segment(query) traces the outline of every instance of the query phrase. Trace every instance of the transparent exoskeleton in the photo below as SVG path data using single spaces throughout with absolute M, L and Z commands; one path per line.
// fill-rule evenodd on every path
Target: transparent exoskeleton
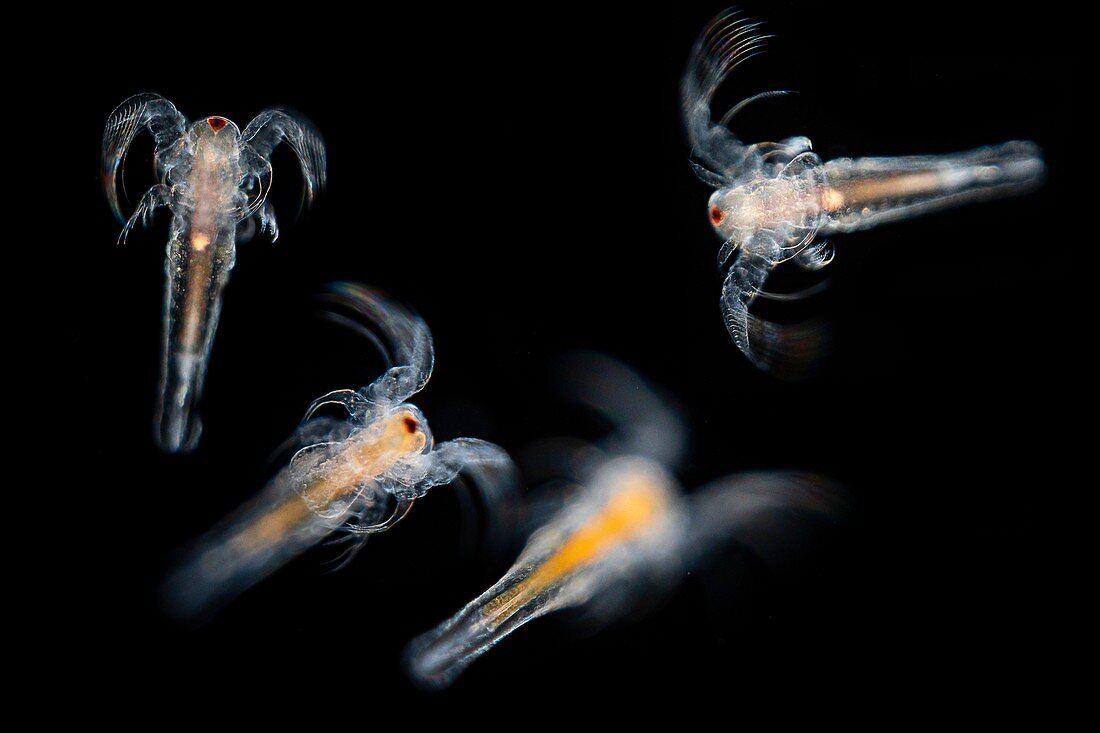
M 276 240 L 279 229 L 268 197 L 272 179 L 271 155 L 275 147 L 285 141 L 298 157 L 305 183 L 307 200 L 311 202 L 326 181 L 325 149 L 320 135 L 306 118 L 292 110 L 273 108 L 261 112 L 242 130 L 225 117 L 210 116 L 191 123 L 168 100 L 156 94 L 140 94 L 127 99 L 110 115 L 104 132 L 102 156 L 103 183 L 113 212 L 124 223 L 120 243 L 138 223 L 147 224 L 157 208 L 166 207 L 172 214 L 167 248 L 162 361 L 155 436 L 159 445 L 170 453 L 194 448 L 202 428 L 196 412 L 221 307 L 223 291 L 235 262 L 237 242 L 258 219 L 259 228 Z M 145 193 L 128 219 L 122 212 L 118 191 L 125 157 L 137 134 L 147 130 L 155 140 L 154 168 L 159 182 Z
M 559 508 L 533 531 L 520 555 L 501 579 L 446 621 L 412 642 L 406 652 L 406 667 L 414 682 L 435 690 L 451 684 L 473 661 L 525 624 L 555 610 L 575 607 L 595 622 L 607 621 L 670 589 L 690 569 L 699 567 L 712 550 L 734 540 L 745 542 L 755 530 L 768 529 L 765 535 L 782 546 L 791 529 L 778 523 L 784 515 L 836 518 L 843 512 L 843 498 L 837 486 L 816 475 L 765 471 L 727 477 L 685 497 L 673 473 L 685 449 L 686 431 L 677 409 L 630 369 L 608 359 L 591 355 L 570 362 L 569 387 L 573 397 L 603 414 L 614 428 L 599 446 L 586 446 L 575 441 L 557 441 L 559 464 L 557 475 L 567 482 Z
M 232 598 L 322 539 L 333 535 L 350 545 L 346 557 L 350 559 L 369 535 L 389 530 L 408 514 L 414 503 L 434 487 L 452 482 L 461 471 L 467 472 L 478 490 L 483 492 L 487 506 L 506 501 L 515 480 L 509 455 L 496 445 L 469 437 L 436 443 L 422 411 L 407 400 L 426 386 L 435 361 L 431 335 L 424 321 L 376 291 L 345 282 L 332 287 L 330 299 L 355 317 L 337 316 L 379 345 L 390 366 L 378 379 L 358 390 L 340 389 L 319 397 L 310 407 L 291 441 L 294 455 L 260 495 L 198 541 L 165 586 L 171 609 L 180 616 L 196 616 Z M 341 418 L 325 415 L 334 409 L 347 415 Z
M 710 109 L 715 93 L 734 70 L 762 51 L 767 36 L 760 34 L 760 26 L 732 8 L 714 18 L 695 43 L 680 86 L 684 126 L 691 149 L 691 165 L 701 180 L 715 189 L 708 203 L 708 219 L 722 243 L 718 257 L 719 268 L 728 268 L 720 299 L 727 327 L 738 348 L 760 369 L 775 372 L 780 363 L 815 357 L 811 331 L 779 325 L 754 315 L 750 310 L 758 296 L 773 296 L 764 290 L 765 281 L 775 267 L 790 260 L 808 270 L 818 270 L 832 262 L 833 248 L 824 237 L 864 229 L 951 207 L 1032 191 L 1043 181 L 1045 168 L 1039 148 L 1032 142 L 1014 141 L 950 155 L 859 158 L 842 158 L 824 162 L 812 150 L 809 138 L 793 137 L 778 142 L 742 143 L 728 125 L 748 104 L 785 95 L 787 91 L 764 92 L 745 99 L 717 118 Z

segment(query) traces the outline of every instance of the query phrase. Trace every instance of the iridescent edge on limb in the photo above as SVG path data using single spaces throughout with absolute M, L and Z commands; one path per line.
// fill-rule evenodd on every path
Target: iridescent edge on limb
M 758 368 L 774 373 L 801 373 L 797 363 L 812 359 L 820 347 L 820 333 L 802 326 L 781 326 L 757 317 L 750 310 L 757 297 L 766 296 L 764 284 L 774 267 L 791 260 L 808 270 L 818 270 L 833 260 L 832 246 L 820 236 L 866 228 L 964 204 L 1030 192 L 1043 182 L 1045 167 L 1037 145 L 1019 140 L 953 155 L 844 159 L 822 163 L 806 137 L 745 145 L 727 126 L 747 104 L 786 95 L 785 90 L 756 94 L 735 105 L 716 122 L 710 107 L 716 91 L 737 67 L 762 51 L 767 37 L 759 33 L 760 26 L 733 7 L 718 15 L 702 32 L 693 47 L 681 83 L 682 118 L 691 153 L 691 166 L 703 182 L 716 189 L 708 203 L 708 219 L 723 243 L 718 256 L 720 268 L 728 267 L 721 300 L 726 325 L 736 345 Z
M 368 337 L 382 352 L 387 362 L 386 372 L 360 390 L 338 389 L 319 398 L 309 408 L 287 447 L 296 452 L 260 495 L 194 544 L 163 589 L 170 612 L 185 618 L 202 618 L 318 542 L 330 536 L 347 545 L 344 560 L 351 560 L 369 535 L 387 531 L 407 516 L 413 504 L 435 486 L 451 483 L 461 471 L 469 473 L 475 489 L 485 492 L 485 504 L 508 500 L 515 481 L 511 460 L 502 448 L 484 441 L 464 437 L 436 444 L 422 410 L 406 401 L 426 385 L 435 363 L 431 335 L 424 321 L 377 291 L 351 283 L 339 283 L 330 290 L 330 301 L 350 314 L 333 314 L 334 319 Z M 344 418 L 330 417 L 331 407 L 342 413 Z
M 308 202 L 323 187 L 326 175 L 324 145 L 318 132 L 304 116 L 287 109 L 272 108 L 262 112 L 242 131 L 225 117 L 209 116 L 190 124 L 171 102 L 158 95 L 146 93 L 127 98 L 109 117 L 104 133 L 102 151 L 102 181 L 112 211 L 124 225 L 118 241 L 123 242 L 137 224 L 148 224 L 157 208 L 166 207 L 172 214 L 166 257 L 166 286 L 160 388 L 158 397 L 155 438 L 164 451 L 188 451 L 196 446 L 202 428 L 194 409 L 200 400 L 225 288 L 234 265 L 238 238 L 243 241 L 242 225 L 254 220 L 276 240 L 279 232 L 273 208 L 267 198 L 271 185 L 271 153 L 284 140 L 297 155 L 303 174 Z M 122 215 L 118 188 L 126 155 L 137 134 L 147 130 L 155 141 L 154 166 L 158 183 L 142 196 L 129 220 Z

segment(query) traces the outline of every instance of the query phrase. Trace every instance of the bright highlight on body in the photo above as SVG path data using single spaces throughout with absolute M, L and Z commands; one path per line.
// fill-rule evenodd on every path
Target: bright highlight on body
M 421 410 L 406 401 L 426 385 L 433 369 L 434 355 L 430 332 L 422 320 L 374 290 L 347 283 L 334 286 L 330 299 L 356 318 L 338 317 L 362 331 L 381 347 L 390 366 L 383 375 L 359 391 L 338 390 L 321 397 L 311 406 L 292 440 L 297 452 L 260 495 L 198 541 L 165 587 L 170 608 L 182 616 L 200 616 L 225 602 L 330 534 L 350 543 L 349 558 L 369 535 L 390 529 L 408 514 L 415 502 L 435 486 L 450 483 L 461 470 L 480 469 L 475 476 L 491 504 L 511 479 L 511 461 L 503 450 L 493 444 L 467 437 L 436 444 Z M 345 419 L 320 416 L 320 409 L 329 407 L 346 412 Z
M 168 452 L 188 451 L 196 446 L 202 427 L 195 410 L 202 391 L 225 288 L 236 259 L 236 244 L 248 238 L 257 218 L 260 229 L 269 231 L 273 240 L 279 236 L 273 208 L 267 199 L 272 180 L 271 155 L 277 145 L 285 141 L 299 158 L 309 202 L 325 184 L 326 164 L 322 138 L 307 119 L 291 110 L 269 109 L 256 116 L 242 131 L 225 117 L 210 116 L 191 123 L 167 99 L 154 94 L 140 94 L 126 100 L 110 116 L 103 135 L 102 178 L 109 202 L 118 219 L 125 222 L 120 241 L 139 223 L 149 223 L 156 208 L 167 207 L 172 214 L 167 254 L 161 380 L 157 409 L 155 439 Z M 144 194 L 128 221 L 122 214 L 118 189 L 126 154 L 138 133 L 146 129 L 155 139 L 154 169 L 159 182 Z
M 416 682 L 430 689 L 449 686 L 471 663 L 525 623 L 558 609 L 581 606 L 594 617 L 609 618 L 636 606 L 642 599 L 670 588 L 688 568 L 698 567 L 712 549 L 746 536 L 745 529 L 759 529 L 784 513 L 796 512 L 833 518 L 840 513 L 836 487 L 815 475 L 768 472 L 730 476 L 685 498 L 671 472 L 682 454 L 684 432 L 677 413 L 633 372 L 605 358 L 590 356 L 574 364 L 570 389 L 574 398 L 601 411 L 616 428 L 600 447 L 579 447 L 575 441 L 561 444 L 558 465 L 574 475 L 575 485 L 564 492 L 570 499 L 531 536 L 517 560 L 501 579 L 448 620 L 411 643 L 406 654 L 406 669 Z M 784 528 L 766 534 L 782 537 Z
M 799 361 L 812 361 L 823 339 L 812 329 L 778 325 L 749 312 L 758 296 L 792 301 L 815 290 L 778 297 L 763 290 L 765 282 L 776 267 L 791 260 L 806 270 L 820 270 L 833 259 L 833 249 L 823 236 L 864 229 L 960 205 L 1031 192 L 1043 181 L 1045 168 L 1039 148 L 1032 142 L 1014 141 L 951 155 L 821 160 L 805 136 L 746 145 L 727 126 L 749 104 L 785 96 L 787 91 L 764 92 L 743 100 L 719 118 L 712 115 L 712 100 L 728 76 L 746 61 L 762 52 L 767 36 L 759 34 L 761 26 L 732 9 L 721 13 L 706 27 L 693 48 L 681 84 L 682 116 L 691 151 L 693 168 L 702 181 L 716 189 L 708 203 L 708 220 L 723 243 L 718 254 L 719 268 L 728 268 L 720 299 L 727 328 L 738 348 L 760 369 L 775 373 L 799 371 Z

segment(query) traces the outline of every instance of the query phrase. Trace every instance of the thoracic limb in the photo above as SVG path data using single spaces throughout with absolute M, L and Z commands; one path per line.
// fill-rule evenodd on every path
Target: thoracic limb
M 749 548 L 766 560 L 776 559 L 778 555 L 793 549 L 788 537 L 803 534 L 797 530 L 806 525 L 844 520 L 850 508 L 847 492 L 839 485 L 817 474 L 798 472 L 764 471 L 738 474 L 722 478 L 694 491 L 690 497 L 691 507 L 687 541 L 682 544 L 688 556 L 683 559 L 691 566 L 697 567 L 705 556 L 736 538 L 738 543 Z
M 273 108 L 259 113 L 246 127 L 242 133 L 242 140 L 247 150 L 256 155 L 265 163 L 269 162 L 273 149 L 281 142 L 286 141 L 298 158 L 306 185 L 308 198 L 311 202 L 317 191 L 324 187 L 326 178 L 326 159 L 323 141 L 318 131 L 308 119 L 292 110 Z M 252 165 L 260 165 L 254 160 Z
M 352 535 L 365 539 L 364 535 L 385 532 L 403 520 L 415 503 L 417 497 L 398 496 L 388 480 L 377 485 L 388 493 L 377 495 L 371 490 L 369 485 L 359 493 L 355 501 L 351 504 L 349 513 L 352 518 L 343 524 L 342 530 Z M 392 495 L 393 507 L 385 518 L 380 518 L 387 505 L 384 497 Z
M 147 226 L 156 208 L 169 205 L 171 190 L 166 184 L 157 184 L 148 190 L 142 197 L 130 218 L 126 221 L 118 240 L 120 244 L 125 242 L 130 231 L 139 223 L 143 226 Z
M 292 435 L 281 446 L 280 451 L 308 451 L 318 444 L 339 443 L 345 440 L 355 429 L 355 424 L 347 419 L 328 416 L 312 416 L 307 413 L 307 417 L 303 419 Z M 319 407 L 320 399 L 314 405 Z M 316 409 L 312 405 L 311 410 Z
M 154 138 L 158 154 L 165 148 L 181 138 L 185 131 L 187 120 L 167 99 L 155 94 L 147 93 L 135 95 L 124 101 L 109 117 L 104 133 L 102 155 L 102 169 L 103 181 L 109 202 L 117 218 L 125 222 L 119 203 L 117 188 L 117 178 L 125 155 L 136 136 L 143 128 L 148 129 Z
M 430 378 L 434 363 L 434 352 L 430 330 L 422 320 L 376 291 L 351 283 L 337 283 L 331 287 L 327 299 L 342 306 L 356 314 L 364 323 L 337 315 L 335 319 L 363 334 L 379 347 L 391 366 L 384 374 L 361 391 L 366 399 L 374 403 L 403 401 L 421 390 Z M 371 326 L 378 331 L 381 339 L 371 331 Z
M 416 500 L 427 493 L 430 488 L 453 482 L 460 472 L 467 472 L 474 480 L 474 485 L 482 494 L 488 511 L 494 511 L 503 494 L 514 489 L 516 483 L 515 468 L 509 456 L 496 445 L 475 439 L 461 438 L 438 445 L 432 452 L 408 457 L 392 470 L 378 485 L 394 498 L 393 508 L 384 520 L 371 522 L 381 505 L 375 491 L 361 490 L 350 507 L 350 515 L 357 519 L 344 525 L 345 530 L 354 534 L 368 534 L 386 531 L 402 520 L 411 509 Z
M 612 423 L 613 429 L 609 448 L 620 455 L 639 455 L 648 457 L 666 466 L 674 466 L 683 455 L 687 442 L 683 418 L 667 399 L 661 397 L 645 379 L 624 365 L 607 357 L 593 353 L 582 353 L 571 356 L 565 363 L 565 391 L 571 398 L 603 415 Z
M 754 237 L 752 250 L 743 250 L 731 266 L 723 285 L 721 301 L 726 325 L 737 347 L 759 367 L 766 369 L 768 361 L 766 355 L 769 344 L 751 343 L 750 335 L 759 329 L 753 327 L 755 318 L 748 311 L 761 290 L 774 264 L 773 259 L 753 251 L 759 246 L 762 234 Z
M 270 201 L 265 201 L 259 211 L 260 229 L 269 233 L 272 242 L 277 241 L 279 234 L 278 226 L 273 207 Z
M 723 286 L 721 302 L 726 325 L 736 345 L 755 366 L 778 377 L 794 380 L 805 378 L 812 370 L 828 339 L 827 325 L 818 318 L 795 324 L 777 324 L 752 314 L 750 310 L 757 297 L 785 299 L 798 299 L 802 294 L 791 296 L 774 296 L 763 292 L 763 285 L 782 251 L 772 242 L 771 255 L 761 253 L 761 234 L 757 234 L 730 268 Z
M 472 438 L 459 438 L 436 445 L 429 453 L 411 456 L 401 462 L 392 475 L 397 484 L 394 488 L 399 497 L 412 498 L 422 496 L 432 487 L 450 483 L 465 468 L 471 466 L 496 467 L 509 471 L 513 465 L 511 459 L 504 450 L 492 443 Z
M 365 400 L 358 392 L 348 389 L 339 389 L 328 393 L 315 400 L 306 411 L 302 421 L 304 423 L 311 420 L 320 408 L 330 405 L 339 405 L 345 408 L 349 416 L 360 417 L 365 407 Z
M 816 271 L 826 266 L 832 261 L 835 254 L 835 249 L 829 241 L 825 240 L 819 240 L 809 244 L 796 255 L 795 262 L 805 269 L 811 271 Z
M 760 52 L 767 37 L 755 34 L 760 25 L 740 15 L 737 10 L 729 10 L 716 17 L 700 36 L 692 50 L 681 84 L 681 101 L 684 123 L 693 154 L 707 167 L 695 169 L 706 179 L 708 173 L 723 177 L 743 165 L 750 151 L 722 124 L 716 124 L 711 113 L 711 102 L 716 91 L 731 72 L 746 60 Z

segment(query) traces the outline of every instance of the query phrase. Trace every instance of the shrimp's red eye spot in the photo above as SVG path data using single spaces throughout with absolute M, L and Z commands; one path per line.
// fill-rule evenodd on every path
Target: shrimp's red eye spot
M 229 121 L 221 117 L 209 117 L 207 120 L 208 124 L 214 132 L 216 134 L 226 127 Z
M 713 225 L 717 226 L 721 224 L 725 217 L 724 213 L 717 206 L 713 206 L 710 211 L 710 217 Z
M 412 434 L 416 432 L 418 427 L 417 421 L 413 418 L 407 415 L 404 419 L 404 426 L 408 433 Z

